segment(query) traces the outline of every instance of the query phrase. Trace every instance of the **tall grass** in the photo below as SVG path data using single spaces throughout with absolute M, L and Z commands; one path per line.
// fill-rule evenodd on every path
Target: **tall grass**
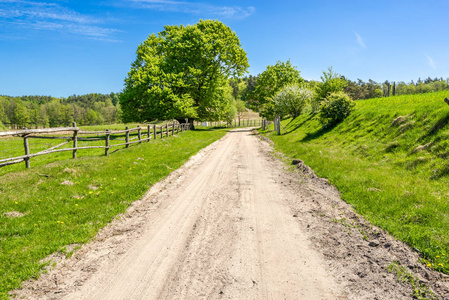
M 292 158 L 301 158 L 316 171 L 319 176 L 328 178 L 340 191 L 343 199 L 354 206 L 356 210 L 373 223 L 383 228 L 399 239 L 407 243 L 422 254 L 422 261 L 430 267 L 449 274 L 449 117 L 449 106 L 442 100 L 449 95 L 449 91 L 434 93 L 380 98 L 358 101 L 354 112 L 343 122 L 332 128 L 323 128 L 319 122 L 318 116 L 309 114 L 301 116 L 293 120 L 287 119 L 282 122 L 287 131 L 279 137 L 272 132 L 265 133 L 275 142 L 276 148 Z
M 58 161 L 37 163 L 32 160 L 32 168 L 8 172 L 0 176 L 0 299 L 7 299 L 7 291 L 18 288 L 23 280 L 38 277 L 43 266 L 42 259 L 57 251 L 64 251 L 65 245 L 86 243 L 91 238 L 116 215 L 123 212 L 134 201 L 138 199 L 156 182 L 160 180 L 179 167 L 191 156 L 207 145 L 220 138 L 225 134 L 225 130 L 196 130 L 186 132 L 167 139 L 161 139 L 132 146 L 127 149 L 121 149 L 107 157 L 97 152 L 84 152 L 76 159 L 69 159 L 70 154 Z M 64 185 L 65 181 L 74 185 Z

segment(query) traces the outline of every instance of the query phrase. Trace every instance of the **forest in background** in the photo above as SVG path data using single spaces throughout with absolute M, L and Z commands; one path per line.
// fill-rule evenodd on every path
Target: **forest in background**
M 18 128 L 39 128 L 50 127 L 71 126 L 73 121 L 80 125 L 95 125 L 112 124 L 120 122 L 120 117 L 121 111 L 119 103 L 119 94 L 100 94 L 92 93 L 84 95 L 73 95 L 66 98 L 57 98 L 49 96 L 24 96 L 20 97 L 0 96 L 0 121 L 6 127 L 15 129 Z
M 66 98 L 59 98 L 48 96 L 24 96 L 18 97 L 0 96 L 0 129 L 13 128 L 36 128 L 70 126 L 74 121 L 79 125 L 99 125 L 121 123 L 121 110 L 119 102 L 120 94 L 116 93 L 104 94 L 92 93 L 84 95 L 73 95 Z M 444 90 L 449 90 L 449 79 L 437 78 L 413 81 L 409 83 L 401 82 L 388 82 L 379 83 L 370 79 L 366 83 L 362 80 L 353 81 L 341 76 L 347 83 L 343 90 L 353 99 L 357 100 L 398 95 L 426 93 Z M 233 78 L 229 80 L 229 85 L 232 90 L 232 95 L 236 102 L 238 113 L 247 107 L 251 107 L 251 100 L 249 96 L 256 86 L 259 75 L 255 76 L 250 75 L 242 78 Z M 312 87 L 318 84 L 318 81 L 308 81 Z

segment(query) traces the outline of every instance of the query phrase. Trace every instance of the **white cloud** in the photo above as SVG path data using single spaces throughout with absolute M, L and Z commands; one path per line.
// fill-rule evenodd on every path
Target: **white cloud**
M 354 33 L 356 37 L 357 43 L 363 48 L 367 48 L 362 38 L 358 33 L 354 31 Z
M 430 56 L 426 55 L 426 56 L 428 60 L 429 66 L 434 69 L 436 69 L 436 66 L 434 61 Z
M 227 18 L 232 18 L 243 19 L 248 17 L 255 12 L 255 8 L 252 6 L 246 7 L 246 8 L 238 6 L 221 6 L 207 3 L 197 2 L 180 1 L 168 0 L 124 0 L 136 8 L 150 9 L 162 11 L 172 11 L 188 13 L 193 14 L 208 14 L 226 17 Z
M 236 7 L 238 6 L 230 7 L 224 6 L 222 7 L 216 7 L 216 13 L 223 16 L 230 18 L 238 17 L 239 18 L 244 18 L 248 17 L 254 13 L 255 12 L 255 8 L 251 6 L 246 8 Z
M 14 26 L 27 29 L 57 31 L 64 33 L 68 33 L 96 39 L 101 39 L 107 41 L 113 41 L 110 36 L 119 30 L 104 27 L 100 25 L 104 21 L 93 16 L 83 15 L 55 3 L 51 3 L 28 1 L 24 1 L 0 0 L 0 5 L 4 6 L 0 10 L 0 24 L 8 24 L 8 26 Z

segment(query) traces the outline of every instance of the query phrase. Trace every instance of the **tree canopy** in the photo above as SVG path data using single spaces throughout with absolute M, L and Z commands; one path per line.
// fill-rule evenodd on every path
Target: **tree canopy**
M 332 70 L 332 67 L 330 67 L 327 72 L 323 71 L 323 76 L 321 76 L 321 83 L 317 86 L 316 90 L 318 101 L 322 101 L 331 93 L 343 91 L 343 89 L 347 86 L 347 82 L 344 77 L 337 73 Z
M 269 65 L 263 73 L 258 77 L 257 84 L 253 92 L 248 96 L 250 103 L 253 108 L 261 113 L 264 117 L 271 118 L 274 112 L 273 109 L 274 105 L 273 100 L 274 95 L 283 87 L 290 84 L 300 84 L 304 81 L 296 67 L 291 64 L 290 59 L 286 62 L 279 61 L 273 66 Z
M 136 60 L 132 63 L 130 72 L 125 80 L 125 87 L 120 98 L 124 121 L 149 121 L 157 119 L 177 119 L 181 121 L 186 119 L 211 120 L 222 120 L 226 118 L 226 110 L 230 108 L 229 100 L 225 91 L 228 77 L 237 77 L 243 75 L 249 66 L 246 53 L 242 48 L 238 37 L 231 29 L 219 21 L 205 20 L 200 20 L 196 25 L 165 26 L 163 31 L 157 34 L 151 34 L 143 43 L 138 46 Z
M 301 114 L 306 106 L 310 103 L 314 96 L 314 91 L 304 86 L 300 86 L 296 84 L 294 85 L 287 85 L 283 87 L 280 91 L 275 94 L 273 98 L 274 106 L 274 111 L 276 115 L 282 117 L 289 114 L 292 118 L 295 118 Z

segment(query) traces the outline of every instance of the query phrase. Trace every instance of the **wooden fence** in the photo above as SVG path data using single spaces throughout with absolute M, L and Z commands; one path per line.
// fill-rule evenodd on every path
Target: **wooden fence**
M 263 127 L 265 122 L 266 125 L 267 123 L 268 122 L 264 119 L 241 119 L 240 121 L 238 120 L 233 120 L 232 122 L 220 121 L 211 121 L 203 122 L 195 121 L 194 124 L 196 126 L 217 127 L 225 127 L 229 128 L 244 127 Z
M 23 138 L 24 150 L 24 155 L 10 158 L 0 159 L 0 167 L 25 162 L 26 168 L 30 168 L 30 159 L 37 156 L 46 155 L 58 152 L 71 151 L 74 159 L 77 157 L 77 150 L 102 148 L 105 149 L 105 155 L 109 156 L 109 150 L 113 147 L 125 146 L 127 148 L 132 144 L 146 142 L 154 139 L 172 136 L 186 130 L 190 129 L 190 124 L 181 124 L 173 122 L 172 124 L 166 124 L 162 126 L 148 125 L 146 127 L 126 128 L 125 130 L 115 131 L 108 130 L 102 131 L 83 131 L 73 123 L 73 127 L 38 129 L 29 129 L 17 131 L 4 132 L 0 132 L 0 137 L 13 136 L 17 136 Z M 29 139 L 59 139 L 65 141 L 48 149 L 35 153 L 30 153 Z M 90 146 L 78 147 L 78 141 L 100 141 L 105 140 L 105 146 Z M 112 135 L 124 135 L 126 139 L 120 139 L 114 138 L 113 141 L 124 141 L 124 143 L 112 144 L 110 143 Z M 47 136 L 49 134 L 59 133 L 64 134 L 68 132 L 74 132 L 69 136 Z M 74 143 L 71 148 L 57 149 L 69 143 Z M 83 135 L 103 135 L 99 137 L 80 137 Z M 130 138 L 130 132 L 137 132 L 137 136 Z M 46 136 L 39 135 L 40 134 L 46 134 Z

